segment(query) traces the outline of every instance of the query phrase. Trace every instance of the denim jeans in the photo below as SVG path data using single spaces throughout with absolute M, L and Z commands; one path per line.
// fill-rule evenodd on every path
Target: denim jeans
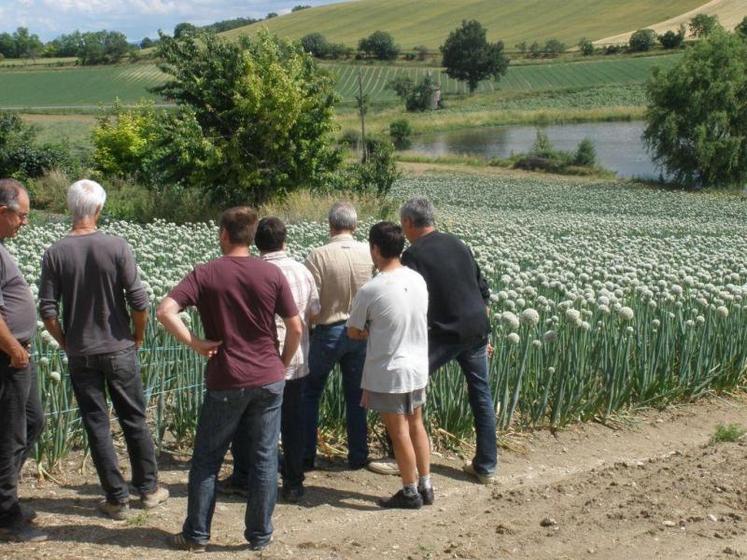
M 128 486 L 119 469 L 117 456 L 113 444 L 106 395 L 108 391 L 125 438 L 132 472 L 132 484 L 141 495 L 156 491 L 158 484 L 158 477 L 154 446 L 151 434 L 146 422 L 146 406 L 136 348 L 132 347 L 114 353 L 69 357 L 69 366 L 72 384 L 88 439 L 93 462 L 107 499 L 110 503 L 123 503 L 129 500 Z
M 303 412 L 302 408 L 305 383 L 305 378 L 286 380 L 281 411 L 282 459 L 281 472 L 284 486 L 295 488 L 301 487 L 305 478 L 303 470 Z M 246 439 L 238 430 L 231 444 L 231 449 L 234 460 L 234 466 L 231 481 L 232 485 L 244 488 L 248 485 L 250 458 Z
M 445 343 L 431 339 L 429 343 L 429 372 L 432 374 L 452 360 L 456 360 L 460 367 L 467 383 L 470 406 L 473 412 L 476 435 L 476 454 L 472 462 L 476 471 L 483 474 L 492 474 L 496 471 L 497 465 L 496 413 L 488 381 L 487 338 L 465 343 Z
M 304 466 L 313 467 L 317 450 L 317 434 L 320 400 L 329 375 L 336 363 L 340 363 L 346 410 L 346 422 L 348 445 L 348 465 L 352 468 L 364 467 L 368 458 L 366 409 L 360 406 L 362 394 L 361 382 L 366 350 L 366 341 L 356 341 L 348 338 L 345 323 L 331 325 L 320 325 L 315 328 L 311 338 L 309 354 L 309 372 L 304 400 L 304 423 L 305 437 Z
M 249 542 L 259 544 L 269 542 L 273 531 L 271 519 L 277 497 L 277 451 L 284 380 L 261 387 L 230 390 L 207 390 L 198 422 L 188 486 L 188 512 L 183 527 L 184 538 L 204 545 L 210 540 L 210 529 L 216 501 L 216 479 L 225 455 L 232 440 L 239 434 L 244 440 L 247 451 L 248 478 L 246 484 L 249 489 L 245 518 L 245 537 Z
M 26 460 L 30 455 L 44 425 L 44 415 L 39 395 L 36 371 L 32 363 L 22 369 L 11 368 L 9 356 L 0 352 L 0 527 L 6 527 L 19 521 L 21 517 L 17 492 L 17 483 L 20 472 Z

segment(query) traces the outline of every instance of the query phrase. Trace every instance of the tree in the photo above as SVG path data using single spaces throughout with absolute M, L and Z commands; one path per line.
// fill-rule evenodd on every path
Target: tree
M 126 55 L 131 48 L 124 34 L 120 32 L 111 32 L 103 30 L 96 32 L 90 32 L 82 34 L 82 46 L 78 53 L 80 63 L 84 65 L 109 64 L 118 62 L 122 57 Z
M 741 23 L 736 26 L 735 31 L 737 34 L 746 39 L 747 39 L 747 16 L 745 16 L 741 22 Z
M 678 183 L 687 185 L 710 186 L 743 185 L 747 180 L 747 43 L 734 35 L 718 30 L 686 51 L 682 60 L 667 72 L 656 69 L 647 86 L 649 101 L 644 138 L 656 161 L 661 164 Z
M 376 31 L 369 36 L 359 41 L 359 50 L 372 57 L 382 60 L 395 60 L 399 54 L 400 49 L 395 43 L 391 34 L 383 31 Z
M 295 5 L 291 10 L 291 12 L 296 12 L 307 9 L 311 8 L 311 6 L 309 5 Z
M 213 202 L 226 206 L 241 204 L 259 204 L 272 197 L 303 187 L 320 186 L 340 163 L 339 153 L 332 147 L 333 110 L 336 99 L 333 79 L 319 68 L 313 58 L 298 44 L 282 40 L 261 30 L 257 35 L 230 42 L 211 34 L 192 34 L 179 39 L 162 36 L 157 52 L 162 61 L 160 67 L 170 80 L 153 90 L 177 103 L 178 110 L 168 112 L 160 127 L 162 132 L 145 167 L 153 170 L 159 185 L 178 183 L 207 192 Z
M 451 77 L 458 80 L 467 82 L 470 93 L 474 92 L 480 82 L 490 77 L 497 79 L 506 72 L 510 60 L 503 54 L 504 42 L 489 43 L 486 38 L 486 31 L 478 21 L 474 20 L 468 21 L 464 20 L 461 26 L 452 32 L 441 47 L 443 59 L 442 64 L 446 69 L 446 73 Z
M 28 29 L 24 27 L 19 27 L 13 35 L 13 39 L 15 44 L 15 58 L 35 58 L 41 54 L 44 45 L 36 34 L 30 34 Z
M 264 18 L 268 20 L 279 16 L 277 12 L 269 12 L 266 16 L 266 18 Z
M 580 52 L 585 56 L 590 56 L 594 54 L 595 49 L 592 41 L 587 38 L 583 38 L 579 41 L 578 45 Z
M 405 119 L 399 119 L 390 123 L 389 131 L 391 139 L 396 149 L 401 150 L 408 149 L 411 145 L 412 128 L 409 122 Z
M 312 56 L 319 58 L 326 58 L 329 52 L 330 44 L 322 33 L 314 32 L 306 35 L 299 40 L 304 50 L 312 54 Z
M 178 39 L 181 38 L 187 34 L 192 34 L 198 31 L 198 28 L 192 24 L 187 22 L 183 22 L 176 25 L 174 29 L 173 36 Z
M 633 52 L 643 52 L 651 50 L 655 45 L 657 41 L 657 36 L 654 30 L 650 29 L 641 29 L 632 34 L 629 40 L 629 49 Z
M 92 160 L 97 169 L 109 176 L 132 177 L 141 178 L 143 162 L 157 137 L 157 116 L 153 103 L 142 104 L 134 108 L 125 108 L 117 101 L 111 110 L 98 117 L 97 124 L 92 133 L 94 149 Z
M 543 51 L 544 55 L 548 57 L 556 57 L 560 54 L 564 52 L 567 48 L 565 44 L 560 41 L 556 39 L 549 39 L 545 44 Z
M 684 43 L 685 36 L 684 29 L 682 29 L 677 33 L 669 29 L 665 34 L 659 35 L 658 39 L 664 49 L 673 49 L 680 48 Z
M 704 13 L 700 13 L 691 19 L 689 26 L 691 33 L 696 37 L 702 38 L 708 36 L 717 29 L 721 28 L 717 15 L 712 16 Z
M 6 58 L 15 58 L 15 42 L 12 35 L 6 32 L 4 33 L 0 33 L 0 53 Z
M 139 45 L 141 49 L 147 49 L 156 46 L 157 42 L 150 38 L 146 37 L 141 40 L 141 41 Z

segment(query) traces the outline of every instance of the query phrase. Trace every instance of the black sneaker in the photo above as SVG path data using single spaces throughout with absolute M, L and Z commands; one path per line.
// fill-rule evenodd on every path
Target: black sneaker
M 432 505 L 434 502 L 434 491 L 432 486 L 428 488 L 419 488 L 418 491 L 422 500 L 423 505 Z
M 379 499 L 378 503 L 381 507 L 386 508 L 409 509 L 420 509 L 423 505 L 423 500 L 419 493 L 412 496 L 405 495 L 404 489 L 401 489 L 389 499 Z
M 22 542 L 29 542 L 33 543 L 46 541 L 48 536 L 33 526 L 28 524 L 22 520 L 20 520 L 7 527 L 0 527 L 0 541 L 24 543 Z
M 305 492 L 303 485 L 298 486 L 283 486 L 282 491 L 282 496 L 283 500 L 289 503 L 293 504 L 298 503 L 303 496 Z
M 19 503 L 20 513 L 21 511 L 21 516 L 23 521 L 29 523 L 34 521 L 37 517 L 37 512 L 27 505 L 23 503 Z
M 253 541 L 249 543 L 249 550 L 254 551 L 261 551 L 265 549 L 270 545 L 272 541 L 272 537 L 268 538 L 270 539 Z

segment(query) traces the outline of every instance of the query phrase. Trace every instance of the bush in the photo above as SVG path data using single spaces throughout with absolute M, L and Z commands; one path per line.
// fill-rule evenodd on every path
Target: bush
M 715 31 L 722 28 L 716 15 L 712 16 L 704 13 L 700 13 L 691 19 L 689 26 L 691 33 L 696 37 L 702 38 L 708 36 Z
M 649 101 L 644 138 L 656 161 L 663 165 L 677 183 L 694 186 L 743 186 L 747 180 L 747 76 L 747 43 L 736 36 L 722 31 L 717 31 L 688 49 L 680 62 L 668 71 L 655 70 L 647 86 Z
M 376 31 L 369 36 L 359 41 L 359 50 L 367 55 L 380 60 L 395 60 L 399 54 L 400 49 L 395 43 L 393 37 L 389 33 L 381 31 Z
M 407 112 L 421 112 L 440 107 L 440 87 L 430 74 L 428 74 L 416 85 L 408 76 L 399 76 L 388 83 L 387 88 L 392 90 L 404 101 Z
M 592 167 L 596 165 L 596 151 L 593 143 L 590 139 L 586 138 L 579 143 L 572 162 L 574 165 L 581 166 Z
M 651 50 L 655 46 L 657 39 L 656 33 L 651 29 L 641 29 L 632 34 L 629 41 L 629 49 L 633 52 L 643 52 Z
M 745 16 L 741 22 L 735 27 L 735 33 L 736 33 L 742 37 L 742 38 L 747 39 L 747 16 Z
M 411 142 L 412 128 L 406 119 L 399 119 L 392 122 L 389 127 L 390 137 L 396 149 L 401 150 L 409 148 L 413 142 Z
M 613 55 L 622 53 L 624 49 L 622 46 L 618 45 L 606 45 L 604 49 L 604 54 L 607 55 Z
M 97 124 L 92 133 L 94 149 L 92 158 L 95 168 L 106 176 L 115 177 L 124 177 L 131 176 L 143 180 L 143 163 L 145 158 L 149 156 L 158 133 L 157 119 L 153 103 L 140 104 L 134 108 L 124 108 L 117 102 L 113 108 L 98 117 Z
M 548 57 L 556 57 L 562 53 L 567 49 L 566 45 L 560 41 L 556 39 L 549 39 L 545 44 L 543 50 L 543 54 Z
M 366 142 L 366 159 L 363 163 L 353 164 L 344 169 L 341 175 L 341 182 L 336 186 L 342 190 L 351 189 L 360 193 L 373 193 L 380 197 L 386 197 L 394 183 L 401 175 L 397 169 L 394 157 L 394 146 L 390 141 L 376 138 L 368 138 Z
M 583 38 L 579 41 L 578 45 L 580 52 L 585 56 L 590 56 L 594 54 L 595 50 L 594 46 L 591 40 Z
M 664 35 L 659 35 L 658 39 L 664 49 L 676 49 L 681 47 L 684 43 L 685 35 L 683 30 L 677 33 L 670 30 L 663 34 Z
M 328 55 L 329 49 L 329 43 L 323 34 L 316 32 L 305 35 L 300 40 L 300 42 L 302 47 L 313 56 L 319 58 L 324 58 Z
M 537 157 L 546 158 L 557 158 L 557 153 L 549 138 L 545 132 L 537 128 L 535 141 L 530 151 L 530 154 Z

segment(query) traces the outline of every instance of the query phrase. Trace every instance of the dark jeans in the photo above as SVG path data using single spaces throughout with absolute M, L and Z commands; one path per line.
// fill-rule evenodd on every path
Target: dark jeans
M 365 466 L 368 458 L 366 410 L 360 404 L 362 395 L 361 382 L 366 350 L 366 341 L 356 341 L 348 338 L 345 323 L 330 325 L 320 325 L 315 328 L 311 338 L 309 354 L 309 372 L 304 400 L 304 465 L 310 467 L 314 465 L 317 449 L 317 434 L 320 400 L 329 375 L 336 363 L 340 364 L 346 408 L 346 421 L 348 445 L 348 463 L 351 468 L 360 468 Z
M 44 425 L 44 415 L 39 395 L 37 375 L 33 363 L 22 369 L 11 368 L 8 356 L 0 353 L 0 527 L 8 527 L 21 519 L 17 493 L 17 483 L 20 472 L 26 460 L 30 455 Z
M 244 439 L 243 444 L 247 450 L 248 478 L 246 484 L 250 490 L 245 515 L 245 538 L 252 543 L 262 544 L 270 540 L 273 531 L 271 519 L 277 496 L 277 451 L 284 380 L 258 388 L 215 391 L 208 390 L 200 413 L 189 477 L 187 517 L 183 526 L 184 537 L 196 543 L 205 544 L 210 540 L 210 529 L 216 501 L 215 485 L 218 473 L 229 446 L 238 433 Z
M 304 433 L 302 428 L 303 416 L 303 397 L 306 378 L 286 380 L 283 395 L 283 401 L 281 409 L 281 429 L 283 458 L 281 471 L 284 486 L 294 488 L 301 487 L 305 478 L 303 470 L 303 439 Z M 249 479 L 250 451 L 246 444 L 248 440 L 238 430 L 231 445 L 234 462 L 234 468 L 231 479 L 233 486 L 246 487 Z
M 70 356 L 69 361 L 71 381 L 87 436 L 92 457 L 100 481 L 109 502 L 126 502 L 129 498 L 128 486 L 119 470 L 117 457 L 113 445 L 106 395 L 107 388 L 126 441 L 131 466 L 133 487 L 142 495 L 157 490 L 157 468 L 154 445 L 150 431 L 146 423 L 146 406 L 136 348 L 132 347 L 114 353 L 83 356 Z
M 470 406 L 473 412 L 476 435 L 476 454 L 472 462 L 476 471 L 483 474 L 491 474 L 496 471 L 497 463 L 496 415 L 488 380 L 487 338 L 465 343 L 445 343 L 435 340 L 429 340 L 429 372 L 433 375 L 440 367 L 455 359 L 460 367 L 467 383 Z

